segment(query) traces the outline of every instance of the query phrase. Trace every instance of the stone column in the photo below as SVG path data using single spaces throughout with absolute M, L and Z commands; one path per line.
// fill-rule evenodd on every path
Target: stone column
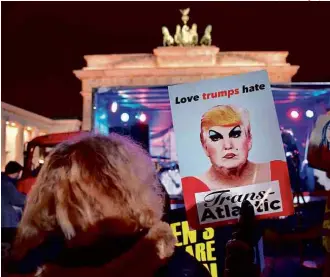
M 40 130 L 36 127 L 33 127 L 31 136 L 31 140 L 38 136 L 39 136 L 39 134 Z
M 1 170 L 3 171 L 5 167 L 6 163 L 6 121 L 7 120 L 1 119 Z
M 92 112 L 93 108 L 92 105 L 92 93 L 90 92 L 86 92 L 82 91 L 81 94 L 83 97 L 83 115 L 82 130 L 86 131 L 90 131 L 92 127 Z
M 24 161 L 24 126 L 20 124 L 17 124 L 17 132 L 15 148 L 15 160 L 22 165 L 23 165 Z

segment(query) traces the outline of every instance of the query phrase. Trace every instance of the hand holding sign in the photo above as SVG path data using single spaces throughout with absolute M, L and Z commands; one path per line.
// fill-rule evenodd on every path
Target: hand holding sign
M 249 201 L 244 201 L 241 207 L 240 213 L 240 217 L 237 232 L 233 233 L 233 239 L 228 242 L 226 246 L 226 259 L 224 276 L 227 277 L 244 277 L 242 276 L 256 277 L 260 276 L 260 270 L 254 262 L 254 257 L 255 257 L 253 248 L 255 247 L 261 236 L 257 230 L 256 226 L 254 209 Z

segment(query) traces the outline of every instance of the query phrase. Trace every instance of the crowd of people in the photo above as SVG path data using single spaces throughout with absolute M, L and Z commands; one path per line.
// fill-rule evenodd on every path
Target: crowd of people
M 14 244 L 8 264 L 7 274 L 38 274 L 38 276 L 139 276 L 166 276 L 177 277 L 210 276 L 209 271 L 199 262 L 182 248 L 176 248 L 176 239 L 168 222 L 167 216 L 170 208 L 168 196 L 160 184 L 152 161 L 147 152 L 129 138 L 114 134 L 107 136 L 88 134 L 60 144 L 50 153 L 40 171 L 35 184 L 27 197 L 18 191 L 16 187 L 17 181 L 20 177 L 23 167 L 16 162 L 8 162 L 1 179 L 2 227 L 13 228 L 18 227 Z M 253 246 L 259 240 L 255 236 L 253 207 L 246 201 L 241 210 L 241 219 L 238 225 L 238 230 L 227 244 L 227 253 L 224 271 L 224 276 L 260 276 L 260 271 L 254 261 Z
M 16 237 L 8 266 L 8 272 L 18 274 L 33 274 L 37 272 L 39 276 L 169 276 L 211 276 L 206 268 L 183 249 L 175 247 L 176 239 L 164 216 L 169 208 L 168 199 L 160 185 L 151 158 L 141 147 L 128 138 L 113 134 L 109 136 L 89 135 L 60 144 L 48 157 L 39 174 L 36 182 L 27 198 L 18 191 L 15 186 L 23 167 L 13 161 L 8 164 L 2 178 L 2 205 L 6 208 L 2 216 L 7 227 L 15 227 L 21 218 L 14 207 L 24 207 L 24 211 L 16 233 Z M 238 236 L 229 245 L 226 276 L 237 276 L 237 267 L 233 266 L 238 257 L 244 257 L 247 271 L 252 271 L 255 277 L 258 271 L 254 265 L 252 246 Z

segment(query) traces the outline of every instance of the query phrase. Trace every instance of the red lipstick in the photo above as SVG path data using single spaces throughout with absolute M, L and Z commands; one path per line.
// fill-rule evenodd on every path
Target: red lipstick
M 232 153 L 228 153 L 222 158 L 230 159 L 234 158 L 236 155 Z

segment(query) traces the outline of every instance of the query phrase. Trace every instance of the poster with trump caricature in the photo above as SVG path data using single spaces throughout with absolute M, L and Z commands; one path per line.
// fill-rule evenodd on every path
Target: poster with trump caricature
M 192 228 L 198 228 L 235 223 L 239 217 L 240 206 L 244 200 L 249 200 L 254 207 L 257 219 L 291 215 L 293 211 L 292 197 L 289 176 L 274 102 L 266 70 L 249 73 L 191 83 L 169 86 L 169 92 L 173 121 L 185 206 L 189 223 Z

